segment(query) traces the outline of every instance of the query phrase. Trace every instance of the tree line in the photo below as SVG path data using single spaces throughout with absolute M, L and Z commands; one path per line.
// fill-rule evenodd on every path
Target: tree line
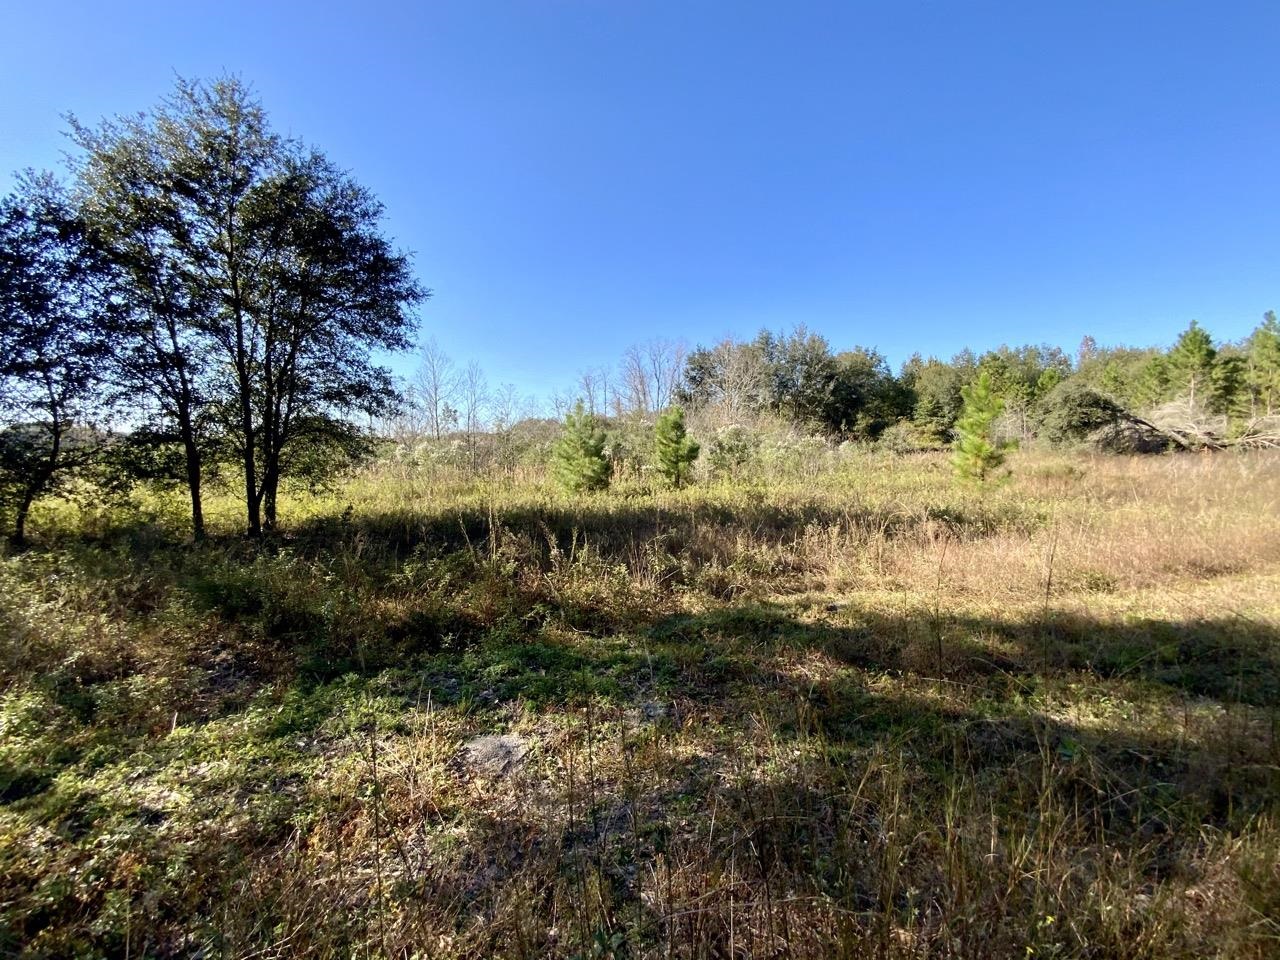
M 654 470 L 657 476 L 688 479 L 691 463 L 675 467 L 659 454 L 654 434 L 664 429 L 663 411 L 679 416 L 681 432 L 687 410 L 698 434 L 710 440 L 708 469 L 717 474 L 744 467 L 769 424 L 841 441 L 883 442 L 898 450 L 955 446 L 959 475 L 987 479 L 1011 444 L 1036 438 L 1056 444 L 1100 437 L 1109 426 L 1142 424 L 1152 434 L 1099 448 L 1136 451 L 1230 442 L 1280 444 L 1280 326 L 1269 312 L 1251 335 L 1237 343 L 1218 344 L 1193 321 L 1169 349 L 1105 348 L 1086 336 L 1074 356 L 1052 345 L 1004 346 L 978 354 L 966 349 L 947 360 L 913 354 L 895 375 L 880 352 L 863 346 L 835 352 L 824 337 L 801 326 L 786 334 L 763 331 L 750 341 L 728 340 L 690 350 L 671 340 L 651 340 L 628 349 L 616 368 L 598 367 L 582 374 L 574 391 L 552 395 L 553 420 L 512 414 L 526 405 L 510 400 L 490 408 L 493 396 L 470 387 L 485 380 L 475 363 L 461 369 L 432 341 L 426 345 L 393 433 L 398 441 L 441 440 L 465 444 L 466 457 L 453 459 L 475 469 L 513 465 L 516 457 L 544 464 L 571 491 L 602 489 L 613 475 Z M 496 412 L 478 428 L 475 409 Z M 487 432 L 491 443 L 476 443 Z
M 1084 390 L 1124 411 L 1149 414 L 1175 404 L 1186 417 L 1216 424 L 1220 432 L 1246 431 L 1280 414 L 1280 324 L 1270 311 L 1254 331 L 1241 342 L 1219 344 L 1194 320 L 1169 349 L 1100 346 L 1092 337 L 1085 337 L 1074 357 L 1053 345 L 1003 346 L 978 355 L 967 348 L 947 360 L 915 353 L 895 373 L 876 349 L 857 346 L 837 353 L 823 336 L 800 327 L 788 334 L 764 331 L 748 342 L 728 339 L 710 347 L 698 347 L 689 353 L 675 399 L 691 409 L 715 415 L 716 422 L 736 422 L 767 414 L 844 439 L 874 440 L 891 427 L 909 426 L 923 444 L 948 442 L 964 405 L 963 390 L 985 374 L 1004 411 L 1006 431 L 1024 438 L 1035 434 L 1053 409 Z

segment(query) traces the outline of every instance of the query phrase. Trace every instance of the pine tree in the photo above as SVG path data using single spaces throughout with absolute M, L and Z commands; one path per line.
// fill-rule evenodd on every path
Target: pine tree
M 700 452 L 699 444 L 687 436 L 683 409 L 677 406 L 669 409 L 658 418 L 654 431 L 655 451 L 658 470 L 671 487 L 679 488 L 690 479 L 692 467 Z
M 610 481 L 611 466 L 605 454 L 606 438 L 593 416 L 586 411 L 580 400 L 566 416 L 563 432 L 553 451 L 553 473 L 560 484 L 570 492 L 577 493 L 605 489 Z
M 1183 332 L 1167 357 L 1167 367 L 1170 387 L 1179 395 L 1185 395 L 1192 406 L 1200 405 L 1213 410 L 1218 404 L 1220 392 L 1215 374 L 1218 357 L 1210 335 L 1193 320 L 1187 330 Z
M 963 408 L 955 428 L 958 436 L 953 445 L 952 464 L 957 477 L 964 481 L 983 482 L 1004 462 L 1007 445 L 995 442 L 992 437 L 992 426 L 1003 410 L 1003 401 L 995 395 L 989 374 L 984 370 L 973 383 L 962 388 Z
M 1170 359 L 1162 353 L 1155 353 L 1147 358 L 1135 371 L 1131 372 L 1121 367 L 1116 370 L 1116 384 L 1119 389 L 1111 389 L 1112 394 L 1120 396 L 1130 393 L 1137 406 L 1147 408 L 1157 406 L 1172 397 Z
M 1245 385 L 1250 407 L 1247 415 L 1258 416 L 1269 416 L 1280 412 L 1280 324 L 1274 312 L 1268 310 L 1263 321 L 1248 339 L 1244 376 Z

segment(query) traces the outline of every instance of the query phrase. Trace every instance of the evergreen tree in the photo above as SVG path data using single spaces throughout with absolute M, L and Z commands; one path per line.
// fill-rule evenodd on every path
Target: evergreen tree
M 1066 376 L 1062 371 L 1056 368 L 1046 368 L 1039 374 L 1034 391 L 1034 396 L 1038 399 L 1045 397 L 1064 381 Z
M 963 408 L 955 426 L 957 438 L 953 445 L 952 465 L 958 478 L 966 481 L 983 482 L 1004 462 L 1006 445 L 995 442 L 992 437 L 992 426 L 1003 410 L 1003 402 L 994 392 L 989 374 L 983 371 L 974 382 L 962 388 Z
M 952 429 L 959 414 L 962 402 L 961 389 L 964 382 L 962 371 L 955 366 L 931 357 L 914 372 L 912 387 L 915 398 L 913 419 L 934 442 L 944 441 Z
M 1268 311 L 1264 316 L 1264 320 L 1248 339 L 1243 378 L 1248 407 L 1247 416 L 1269 416 L 1280 412 L 1280 322 L 1273 311 Z
M 577 493 L 605 489 L 610 482 L 611 466 L 605 453 L 606 441 L 604 431 L 600 429 L 594 416 L 585 410 L 583 403 L 579 401 L 566 417 L 562 434 L 553 451 L 552 464 L 554 474 L 559 483 L 570 492 Z
M 700 452 L 699 444 L 687 435 L 682 408 L 677 406 L 669 409 L 658 418 L 654 431 L 655 451 L 658 470 L 670 486 L 677 488 L 682 486 L 690 479 L 692 467 Z
M 1215 374 L 1217 363 L 1217 354 L 1210 335 L 1193 320 L 1187 330 L 1183 332 L 1167 357 L 1168 384 L 1175 396 L 1185 395 L 1192 405 L 1201 404 L 1212 409 L 1218 405 L 1220 391 Z
M 1150 356 L 1135 372 L 1122 367 L 1118 372 L 1117 381 L 1120 390 L 1114 392 L 1118 394 L 1131 393 L 1137 406 L 1142 407 L 1154 407 L 1171 398 L 1174 390 L 1169 358 L 1160 352 Z

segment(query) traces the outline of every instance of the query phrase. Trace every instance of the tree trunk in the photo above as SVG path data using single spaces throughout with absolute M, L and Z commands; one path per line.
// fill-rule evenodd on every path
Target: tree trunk
M 247 533 L 252 538 L 260 538 L 262 532 L 261 519 L 261 504 L 262 492 L 258 483 L 256 464 L 256 438 L 253 420 L 252 393 L 248 378 L 248 371 L 243 369 L 239 372 L 240 382 L 240 407 L 243 450 L 244 483 L 247 511 Z
M 277 512 L 277 498 L 280 475 L 280 453 L 273 442 L 264 442 L 264 459 L 261 489 L 263 499 L 264 529 L 271 531 L 276 530 Z
M 18 506 L 15 514 L 13 531 L 10 537 L 11 544 L 15 547 L 25 547 L 27 543 L 25 536 L 25 525 L 33 499 L 32 493 L 26 492 Z
M 241 428 L 243 436 L 243 460 L 245 493 L 247 509 L 247 533 L 252 538 L 260 538 L 262 533 L 261 516 L 261 505 L 262 491 L 259 486 L 257 476 L 255 450 L 255 432 L 253 424 L 252 397 L 246 375 L 241 376 Z
M 262 533 L 261 514 L 261 492 L 258 487 L 257 482 L 253 451 L 247 439 L 253 434 L 250 426 L 246 428 L 246 451 L 244 459 L 245 479 L 245 490 L 247 506 L 247 533 L 252 538 L 260 538 Z
M 206 537 L 202 505 L 200 466 L 198 461 L 193 465 L 189 459 L 188 464 L 188 483 L 192 508 L 192 532 L 193 540 L 197 542 L 203 541 Z
M 185 457 L 186 479 L 191 502 L 192 532 L 193 540 L 198 542 L 205 539 L 205 530 L 202 505 L 202 468 L 201 455 L 194 434 L 189 412 L 181 415 L 181 431 Z
M 62 430 L 56 419 L 51 428 L 51 446 L 43 467 L 28 476 L 20 501 L 15 512 L 14 525 L 11 541 L 14 546 L 21 547 L 26 545 L 25 526 L 31 507 L 36 497 L 45 490 L 59 468 L 59 463 L 62 439 Z
M 227 206 L 225 229 L 228 247 L 226 254 L 231 297 L 231 308 L 235 324 L 235 346 L 233 356 L 238 380 L 239 400 L 243 450 L 244 483 L 247 514 L 247 535 L 255 539 L 260 538 L 262 531 L 260 510 L 262 493 L 258 485 L 255 458 L 255 433 L 253 421 L 253 401 L 251 377 L 251 350 L 245 336 L 246 313 L 239 273 L 239 255 L 236 242 L 237 237 L 236 202 L 233 198 Z
M 264 528 L 269 531 L 275 531 L 277 524 L 277 509 L 278 473 L 270 472 L 265 475 L 263 481 L 264 496 L 263 500 L 264 506 Z

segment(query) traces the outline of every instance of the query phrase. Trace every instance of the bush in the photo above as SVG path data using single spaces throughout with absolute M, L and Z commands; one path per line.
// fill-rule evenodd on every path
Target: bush
M 932 436 L 928 437 L 922 436 L 920 429 L 910 422 L 905 420 L 893 423 L 880 433 L 877 443 L 878 448 L 897 454 L 911 453 L 936 446 L 936 442 Z
M 833 458 L 833 449 L 830 443 L 820 436 L 788 432 L 767 437 L 762 444 L 760 460 L 772 477 L 813 477 L 829 466 Z
M 759 436 L 747 428 L 740 425 L 730 425 L 719 430 L 710 444 L 708 454 L 708 463 L 712 473 L 715 477 L 736 476 L 749 463 L 755 458 L 760 444 Z
M 1064 381 L 1049 392 L 1038 404 L 1039 436 L 1055 444 L 1079 442 L 1099 430 L 1116 423 L 1124 412 L 1116 402 L 1089 386 L 1073 381 Z

